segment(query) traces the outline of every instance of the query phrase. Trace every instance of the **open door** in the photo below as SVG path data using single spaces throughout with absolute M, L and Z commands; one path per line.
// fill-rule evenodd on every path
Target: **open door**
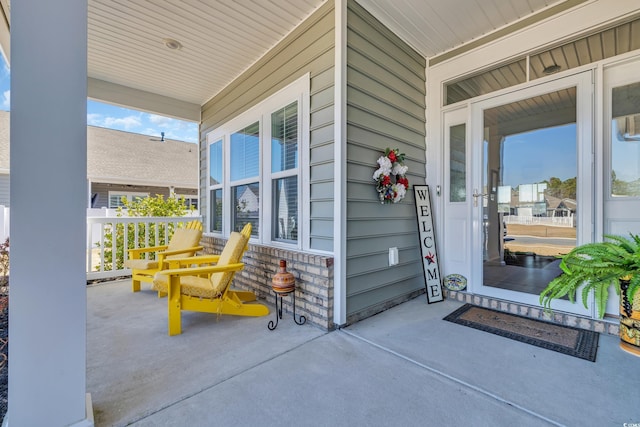
M 471 110 L 472 132 L 472 192 L 467 199 L 472 213 L 473 281 L 472 292 L 531 305 L 538 305 L 538 296 L 548 282 L 561 273 L 557 256 L 566 253 L 577 245 L 592 240 L 593 228 L 592 78 L 589 71 L 474 103 Z M 567 300 L 553 305 L 555 309 L 574 313 L 591 314 L 581 303 L 572 304 Z

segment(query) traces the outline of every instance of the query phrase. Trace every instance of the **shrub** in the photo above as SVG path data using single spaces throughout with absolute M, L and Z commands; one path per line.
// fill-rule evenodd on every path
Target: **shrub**
M 4 243 L 0 243 L 0 286 L 8 286 L 9 262 L 9 237 L 7 237 Z

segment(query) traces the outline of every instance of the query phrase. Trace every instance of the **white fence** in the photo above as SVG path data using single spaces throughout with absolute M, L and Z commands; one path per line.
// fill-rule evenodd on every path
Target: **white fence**
M 202 218 L 198 216 L 176 217 L 113 217 L 107 216 L 95 217 L 87 216 L 87 280 L 110 278 L 131 274 L 130 270 L 118 265 L 117 259 L 120 255 L 123 262 L 129 258 L 125 246 L 132 237 L 135 247 L 144 247 L 162 245 L 166 244 L 167 229 L 178 227 L 180 223 Z M 121 237 L 115 238 L 116 230 L 121 233 Z M 144 230 L 141 234 L 138 230 Z
M 561 217 L 541 217 L 529 215 L 504 215 L 503 219 L 506 224 L 540 225 L 564 227 L 575 227 L 575 216 Z

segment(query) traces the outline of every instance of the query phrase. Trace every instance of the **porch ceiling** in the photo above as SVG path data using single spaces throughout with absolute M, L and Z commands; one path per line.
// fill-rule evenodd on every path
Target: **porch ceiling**
M 134 103 L 148 95 L 161 96 L 164 103 L 178 100 L 183 106 L 198 107 L 211 98 L 273 47 L 326 0 L 221 0 L 217 1 L 193 0 L 173 1 L 151 0 L 90 0 L 88 4 L 88 75 L 90 79 L 90 97 L 92 84 L 101 90 L 93 92 L 93 97 L 100 99 L 100 94 L 135 92 L 135 96 L 127 96 L 105 100 L 117 103 Z M 463 45 L 559 3 L 575 4 L 582 0 L 408 0 L 357 0 L 365 7 L 424 56 L 429 58 Z M 165 39 L 177 40 L 183 46 L 173 51 L 165 46 Z M 0 0 L 5 15 L 10 19 L 10 0 Z M 9 48 L 4 41 L 3 47 L 7 53 Z

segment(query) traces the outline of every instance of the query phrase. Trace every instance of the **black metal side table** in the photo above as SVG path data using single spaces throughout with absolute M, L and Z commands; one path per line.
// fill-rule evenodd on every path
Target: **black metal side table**
M 276 318 L 275 323 L 273 320 L 269 321 L 268 328 L 270 330 L 274 330 L 278 325 L 279 319 L 282 319 L 283 307 L 283 303 L 282 299 L 284 295 L 285 296 L 292 294 L 293 314 L 293 318 L 294 322 L 298 325 L 303 325 L 306 321 L 306 317 L 303 315 L 298 316 L 298 320 L 296 317 L 296 309 L 295 290 L 289 292 L 278 292 L 274 291 L 276 302 Z

